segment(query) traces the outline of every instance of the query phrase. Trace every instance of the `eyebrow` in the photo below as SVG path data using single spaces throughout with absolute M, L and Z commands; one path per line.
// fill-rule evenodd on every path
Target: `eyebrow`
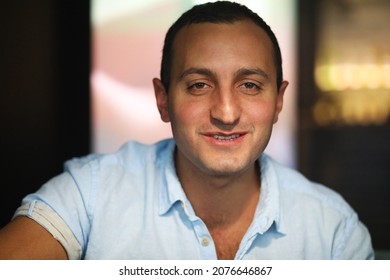
M 267 80 L 269 80 L 269 76 L 268 75 L 265 71 L 260 68 L 246 69 L 248 68 L 242 68 L 237 71 L 236 70 L 235 76 L 237 77 L 244 76 L 257 75 L 262 77 Z
M 187 76 L 193 74 L 197 74 L 212 77 L 216 77 L 216 74 L 212 71 L 210 69 L 204 68 L 190 68 L 186 70 L 179 76 L 179 81 L 184 79 Z
M 237 77 L 244 76 L 257 75 L 262 77 L 267 80 L 269 80 L 269 76 L 268 75 L 265 71 L 260 68 L 254 68 L 250 69 L 246 68 L 241 68 L 235 72 L 234 76 Z M 179 81 L 184 79 L 187 76 L 193 74 L 197 74 L 206 76 L 214 78 L 217 76 L 216 73 L 206 68 L 190 68 L 186 70 L 179 76 Z

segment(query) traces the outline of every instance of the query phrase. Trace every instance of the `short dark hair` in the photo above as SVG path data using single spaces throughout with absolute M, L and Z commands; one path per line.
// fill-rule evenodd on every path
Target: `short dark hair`
M 276 81 L 278 89 L 279 89 L 283 80 L 282 60 L 280 48 L 276 36 L 264 20 L 258 15 L 243 5 L 237 3 L 226 1 L 218 1 L 216 2 L 203 4 L 195 6 L 186 12 L 182 14 L 180 18 L 169 28 L 165 38 L 162 57 L 161 70 L 160 74 L 162 82 L 166 90 L 169 91 L 172 64 L 173 42 L 178 32 L 184 27 L 192 24 L 201 23 L 233 23 L 237 21 L 248 19 L 264 30 L 272 42 L 276 69 Z

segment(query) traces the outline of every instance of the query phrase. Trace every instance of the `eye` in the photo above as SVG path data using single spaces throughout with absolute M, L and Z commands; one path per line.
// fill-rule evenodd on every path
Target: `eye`
M 199 82 L 195 83 L 189 86 L 188 89 L 203 89 L 207 87 L 207 84 L 202 82 Z
M 251 94 L 255 94 L 261 91 L 261 86 L 253 82 L 246 82 L 240 85 L 240 89 L 245 93 Z
M 260 87 L 255 84 L 251 82 L 247 82 L 243 84 L 242 87 L 244 87 L 246 89 L 260 89 Z
M 188 92 L 192 94 L 201 94 L 205 92 L 210 86 L 207 84 L 203 82 L 195 82 L 197 83 L 190 84 L 187 88 Z

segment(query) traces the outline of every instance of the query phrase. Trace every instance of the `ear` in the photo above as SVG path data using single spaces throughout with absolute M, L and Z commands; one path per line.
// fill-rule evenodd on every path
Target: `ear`
M 276 104 L 274 120 L 274 124 L 278 121 L 278 117 L 280 113 L 282 110 L 283 106 L 284 94 L 287 87 L 289 83 L 287 81 L 283 81 L 278 91 L 277 101 Z
M 170 119 L 168 111 L 168 95 L 160 79 L 154 78 L 153 83 L 155 95 L 157 105 L 162 121 L 166 122 L 170 122 Z

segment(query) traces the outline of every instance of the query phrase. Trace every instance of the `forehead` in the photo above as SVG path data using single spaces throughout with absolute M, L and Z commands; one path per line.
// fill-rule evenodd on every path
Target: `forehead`
M 275 75 L 275 67 L 272 43 L 268 36 L 263 29 L 252 22 L 247 20 L 243 20 L 232 23 L 202 23 L 192 24 L 181 29 L 176 36 L 173 45 L 172 67 L 173 75 L 178 71 L 190 67 L 220 67 L 224 66 L 231 67 L 240 67 L 261 68 L 269 72 L 270 75 Z

